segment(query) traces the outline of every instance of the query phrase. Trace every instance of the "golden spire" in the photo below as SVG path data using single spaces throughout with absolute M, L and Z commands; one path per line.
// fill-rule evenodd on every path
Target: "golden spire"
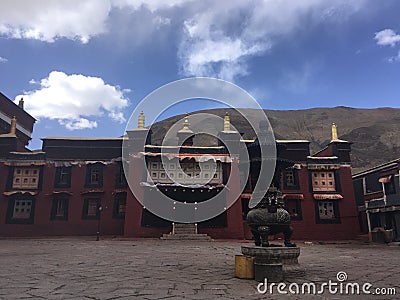
M 10 130 L 10 134 L 14 134 L 14 135 L 16 134 L 16 130 L 17 120 L 15 116 L 13 116 L 12 120 L 11 118 Z
M 145 117 L 143 112 L 142 110 L 138 118 L 138 128 L 140 129 L 144 129 L 145 127 Z
M 230 131 L 231 127 L 230 129 L 230 117 L 227 111 L 224 118 L 224 130 L 222 131 Z
M 335 123 L 332 123 L 332 141 L 337 141 L 338 139 L 337 131 L 337 127 Z
M 187 112 L 185 118 L 184 123 L 183 130 L 190 130 L 189 125 L 190 127 L 189 118 L 188 120 L 189 115 Z

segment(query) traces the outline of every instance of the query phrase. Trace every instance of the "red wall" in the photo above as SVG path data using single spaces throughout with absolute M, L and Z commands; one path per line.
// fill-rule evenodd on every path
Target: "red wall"
M 0 195 L 0 236 L 35 236 L 58 235 L 95 235 L 97 231 L 98 220 L 88 220 L 82 219 L 82 213 L 84 198 L 90 194 L 81 195 L 81 193 L 90 189 L 84 187 L 86 172 L 85 165 L 80 166 L 76 165 L 72 167 L 72 188 L 54 188 L 55 169 L 54 164 L 47 164 L 44 168 L 42 188 L 36 197 L 34 224 L 6 224 L 6 216 L 9 198 L 2 193 Z M 360 233 L 358 215 L 352 183 L 350 167 L 342 167 L 339 171 L 340 176 L 341 192 L 343 199 L 339 200 L 341 224 L 316 224 L 315 205 L 313 194 L 309 189 L 309 177 L 307 168 L 299 169 L 300 190 L 285 192 L 300 193 L 304 194 L 304 200 L 300 200 L 302 208 L 302 221 L 293 220 L 292 224 L 294 228 L 294 239 L 309 240 L 335 240 L 355 238 Z M 164 233 L 169 233 L 172 228 L 153 228 L 141 226 L 142 206 L 135 198 L 128 188 L 126 214 L 125 220 L 113 218 L 116 164 L 104 165 L 103 187 L 99 189 L 105 193 L 91 195 L 98 196 L 102 199 L 103 210 L 101 218 L 101 235 L 124 235 L 128 237 L 159 237 Z M 241 239 L 249 236 L 248 229 L 242 221 L 241 203 L 239 198 L 227 211 L 227 227 L 221 228 L 200 228 L 199 232 L 208 234 L 214 238 L 230 238 Z M 50 220 L 51 207 L 53 196 L 53 191 L 68 191 L 73 194 L 69 197 L 69 209 L 68 220 Z M 135 172 L 130 172 L 131 180 L 136 183 L 135 190 L 143 194 L 143 189 L 139 184 L 142 180 L 142 167 L 137 159 L 132 159 L 131 166 Z M 227 194 L 227 200 L 239 187 L 239 177 L 236 173 L 238 168 L 233 165 L 232 179 L 228 186 L 230 190 Z M 6 187 L 9 168 L 0 163 L 0 186 L 3 191 Z
M 0 236 L 35 236 L 58 235 L 96 235 L 98 223 L 98 220 L 88 220 L 82 219 L 82 215 L 84 198 L 90 195 L 81 193 L 90 189 L 84 187 L 86 172 L 85 165 L 80 166 L 76 165 L 72 167 L 71 184 L 72 188 L 54 188 L 55 168 L 54 164 L 47 164 L 43 169 L 43 173 L 42 188 L 35 197 L 34 224 L 6 224 L 6 216 L 9 197 L 5 196 L 1 193 L 0 200 Z M 103 212 L 101 213 L 100 228 L 101 235 L 119 235 L 123 234 L 123 228 L 124 220 L 112 218 L 113 213 L 116 167 L 114 164 L 104 165 L 103 172 L 103 187 L 98 189 L 105 192 L 100 194 L 89 194 L 102 199 Z M 53 198 L 53 191 L 67 191 L 73 194 L 69 197 L 68 220 L 50 220 L 51 210 Z M 8 177 L 8 168 L 0 164 L 1 181 Z M 2 187 L 6 187 L 6 182 L 1 182 L 0 183 Z
M 302 168 L 299 172 L 299 179 L 301 190 L 293 191 L 293 190 L 285 192 L 301 193 L 304 194 L 304 200 L 301 200 L 302 216 L 302 220 L 293 220 L 292 225 L 294 229 L 293 239 L 308 240 L 333 240 L 354 239 L 360 232 L 358 218 L 358 213 L 354 193 L 351 175 L 351 167 L 343 167 L 339 170 L 341 190 L 339 194 L 343 195 L 343 199 L 333 201 L 339 201 L 339 210 L 341 223 L 337 224 L 316 224 L 315 200 L 311 191 L 310 193 L 310 187 L 308 169 Z

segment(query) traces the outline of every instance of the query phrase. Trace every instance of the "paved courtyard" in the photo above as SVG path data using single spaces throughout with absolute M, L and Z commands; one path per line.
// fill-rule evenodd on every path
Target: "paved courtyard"
M 91 237 L 86 238 L 68 238 L 0 240 L 0 299 L 218 299 L 325 299 L 396 299 L 400 296 L 366 296 L 332 295 L 327 292 L 322 295 L 280 295 L 275 291 L 273 295 L 257 293 L 257 281 L 234 278 L 234 256 L 240 253 L 241 241 L 188 242 L 172 241 L 165 241 L 154 239 L 122 240 L 107 239 L 97 242 Z M 308 244 L 297 242 L 301 248 L 300 263 L 306 268 L 306 276 L 285 283 L 296 283 L 312 282 L 320 284 L 329 280 L 337 281 L 336 276 L 339 271 L 347 272 L 347 282 L 371 283 L 374 287 L 395 287 L 400 294 L 400 247 L 374 244 Z

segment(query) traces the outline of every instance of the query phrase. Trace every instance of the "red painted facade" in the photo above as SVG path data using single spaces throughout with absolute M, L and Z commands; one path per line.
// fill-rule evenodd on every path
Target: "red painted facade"
M 95 235 L 99 230 L 101 235 L 115 235 L 129 237 L 158 237 L 171 231 L 171 222 L 164 226 L 152 226 L 143 222 L 144 209 L 130 189 L 144 197 L 146 187 L 140 185 L 145 171 L 140 160 L 132 156 L 130 165 L 129 180 L 133 185 L 129 187 L 120 181 L 122 138 L 101 139 L 81 138 L 44 138 L 42 152 L 21 151 L 16 142 L 17 136 L 10 142 L 9 135 L 0 135 L 0 143 L 7 145 L 8 152 L 0 153 L 0 236 L 42 236 Z M 349 158 L 350 143 L 333 141 L 315 156 L 309 157 L 308 141 L 277 141 L 278 146 L 283 149 L 279 155 L 296 163 L 294 171 L 296 184 L 290 188 L 286 188 L 285 176 L 282 177 L 282 193 L 287 197 L 298 198 L 291 204 L 296 204 L 297 213 L 302 217 L 293 218 L 294 238 L 312 240 L 335 240 L 355 238 L 359 232 L 358 213 L 354 195 Z M 217 239 L 237 239 L 252 238 L 249 229 L 243 218 L 245 207 L 253 189 L 251 177 L 244 194 L 215 222 L 199 224 L 198 231 Z M 335 173 L 337 189 L 327 192 L 313 191 L 311 174 L 316 171 L 333 169 Z M 226 197 L 227 201 L 231 199 L 240 186 L 240 178 L 236 160 L 221 165 L 228 179 Z M 39 174 L 29 175 L 34 187 L 25 187 L 17 179 L 17 172 L 35 169 L 40 170 Z M 319 209 L 318 202 L 328 198 L 326 212 L 335 210 L 332 219 L 318 220 Z M 56 185 L 64 166 L 67 170 L 65 186 Z M 240 143 L 239 137 L 232 135 L 230 143 Z M 135 132 L 128 132 L 129 139 L 135 140 Z M 186 145 L 190 151 L 196 151 L 196 146 Z M 27 179 L 21 175 L 21 180 Z

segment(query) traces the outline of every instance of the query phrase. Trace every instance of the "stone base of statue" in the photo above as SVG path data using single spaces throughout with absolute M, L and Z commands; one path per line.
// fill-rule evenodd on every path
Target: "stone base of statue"
M 295 247 L 272 246 L 268 247 L 252 246 L 242 246 L 241 249 L 243 255 L 250 257 L 254 257 L 254 269 L 255 281 L 264 282 L 265 278 L 268 278 L 268 282 L 279 282 L 285 279 L 303 276 L 305 272 L 298 262 L 298 258 L 300 254 L 300 248 Z

